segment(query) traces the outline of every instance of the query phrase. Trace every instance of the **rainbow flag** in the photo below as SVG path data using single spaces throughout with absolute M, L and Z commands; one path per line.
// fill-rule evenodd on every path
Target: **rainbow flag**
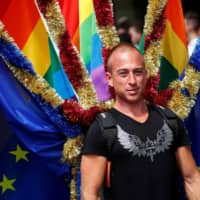
M 17 0 L 10 0 L 8 1 L 0 0 L 1 9 L 0 15 L 0 19 L 4 24 L 10 36 L 14 38 L 15 41 L 24 54 L 32 63 L 34 67 L 35 71 L 45 78 L 53 88 L 55 88 L 62 98 L 70 98 L 74 96 L 74 92 L 69 81 L 64 72 L 61 64 L 55 49 L 51 38 L 48 33 L 36 6 L 33 0 L 20 0 L 20 2 Z
M 168 88 L 170 82 L 178 78 L 181 73 L 186 66 L 188 62 L 187 42 L 185 30 L 183 13 L 182 9 L 181 0 L 168 0 L 167 3 L 165 12 L 166 20 L 166 27 L 163 35 L 162 46 L 162 50 L 161 63 L 160 70 L 161 80 L 159 88 L 160 90 Z
M 80 29 L 80 53 L 86 65 L 87 69 L 95 87 L 98 99 L 101 101 L 109 100 L 110 96 L 108 86 L 105 77 L 104 66 L 103 62 L 101 48 L 102 50 L 102 44 L 99 35 L 97 31 L 96 18 L 93 5 L 93 1 L 91 0 L 81 0 L 79 1 Z
M 80 54 L 83 59 L 85 65 L 94 85 L 98 99 L 101 101 L 109 100 L 110 96 L 107 83 L 105 77 L 103 62 L 101 48 L 102 50 L 102 45 L 98 32 L 97 34 L 96 18 L 93 6 L 93 0 L 76 0 L 72 1 L 68 0 L 59 0 L 60 6 L 65 19 L 66 25 L 73 42 L 76 45 L 77 49 L 80 49 Z
M 79 27 L 79 1 L 77 0 L 70 1 L 68 0 L 59 0 L 60 8 L 61 6 L 62 13 L 64 17 L 66 26 L 68 31 L 69 31 L 69 34 L 72 39 L 73 44 L 77 47 L 78 51 L 80 48 L 80 44 Z

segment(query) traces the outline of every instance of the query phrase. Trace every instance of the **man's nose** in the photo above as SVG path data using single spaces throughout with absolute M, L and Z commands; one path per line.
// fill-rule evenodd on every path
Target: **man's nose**
M 131 84 L 135 84 L 136 82 L 136 77 L 134 73 L 130 72 L 128 78 L 128 83 Z

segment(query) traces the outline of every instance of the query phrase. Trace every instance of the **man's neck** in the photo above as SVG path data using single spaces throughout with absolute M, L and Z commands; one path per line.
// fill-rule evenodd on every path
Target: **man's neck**
M 142 123 L 146 121 L 148 117 L 149 113 L 148 114 L 148 109 L 146 104 L 145 101 L 141 101 L 132 103 L 122 102 L 116 101 L 113 107 L 122 113 L 137 121 Z

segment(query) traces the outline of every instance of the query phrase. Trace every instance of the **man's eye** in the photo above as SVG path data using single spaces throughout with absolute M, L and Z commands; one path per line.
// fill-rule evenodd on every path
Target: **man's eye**
M 133 73 L 136 75 L 142 75 L 146 72 L 143 70 L 137 70 Z
M 127 76 L 127 73 L 125 72 L 121 72 L 120 71 L 119 76 L 123 77 Z

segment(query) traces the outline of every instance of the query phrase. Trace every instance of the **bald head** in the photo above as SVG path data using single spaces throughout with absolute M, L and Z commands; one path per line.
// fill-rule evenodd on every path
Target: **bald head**
M 125 43 L 121 43 L 119 44 L 112 49 L 107 61 L 107 71 L 110 72 L 112 71 L 113 64 L 116 60 L 117 59 L 123 59 L 123 55 L 127 53 L 128 52 L 132 54 L 132 56 L 134 56 L 139 57 L 142 61 L 142 65 L 144 64 L 143 57 L 140 53 L 137 48 L 133 47 L 131 44 Z

